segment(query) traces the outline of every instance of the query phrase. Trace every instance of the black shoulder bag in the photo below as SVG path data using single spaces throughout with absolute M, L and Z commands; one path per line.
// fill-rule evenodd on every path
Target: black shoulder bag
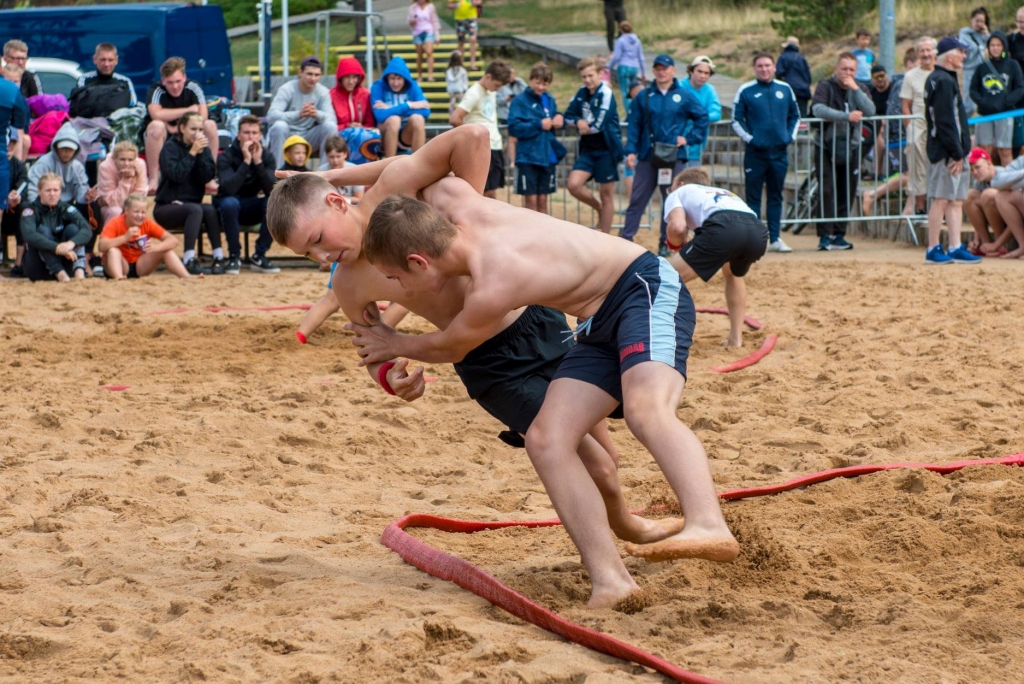
M 672 143 L 655 142 L 651 116 L 649 105 L 649 101 L 651 94 L 651 89 L 655 86 L 651 86 L 646 90 L 645 105 L 645 121 L 652 148 L 652 164 L 655 169 L 670 168 L 674 168 L 678 159 L 678 146 Z

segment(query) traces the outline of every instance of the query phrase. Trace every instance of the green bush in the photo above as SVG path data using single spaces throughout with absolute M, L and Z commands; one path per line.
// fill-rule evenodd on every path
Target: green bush
M 863 21 L 863 16 L 872 10 L 876 5 L 875 0 L 764 0 L 762 6 L 771 11 L 781 15 L 781 19 L 771 21 L 772 26 L 782 36 L 795 35 L 801 38 L 833 39 L 852 32 L 856 28 L 855 24 Z
M 242 25 L 253 24 L 257 22 L 257 12 L 254 0 L 210 0 L 222 7 L 226 23 L 229 28 Z M 291 16 L 313 12 L 321 10 L 334 8 L 337 0 L 289 0 L 289 12 Z M 281 1 L 273 2 L 272 9 L 273 18 L 281 18 Z

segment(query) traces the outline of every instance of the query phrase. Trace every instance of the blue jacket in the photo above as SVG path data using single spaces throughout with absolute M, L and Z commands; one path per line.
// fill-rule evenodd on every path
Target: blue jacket
M 624 157 L 621 132 L 613 89 L 606 83 L 601 83 L 592 95 L 585 86 L 579 89 L 565 111 L 564 118 L 567 125 L 574 125 L 581 119 L 587 122 L 592 132 L 587 135 L 602 135 L 616 165 Z
M 716 90 L 710 83 L 706 83 L 698 90 L 694 88 L 689 78 L 680 79 L 680 85 L 686 90 L 694 95 L 700 104 L 704 107 L 708 114 L 708 122 L 712 123 L 720 121 L 722 117 L 722 110 L 719 98 Z M 687 145 L 687 159 L 691 161 L 700 161 L 705 143 Z M 683 136 L 689 141 L 692 131 L 693 124 L 687 126 Z
M 626 154 L 636 154 L 639 161 L 650 161 L 652 156 L 651 131 L 655 142 L 675 143 L 678 136 L 682 136 L 690 125 L 690 133 L 686 137 L 688 143 L 699 145 L 706 140 L 708 128 L 708 113 L 693 94 L 679 85 L 674 79 L 664 95 L 654 83 L 637 95 L 628 115 Z M 688 152 L 684 146 L 678 150 L 678 159 L 686 160 Z
M 392 116 L 400 116 L 403 123 L 408 120 L 409 116 L 415 113 L 427 118 L 431 114 L 429 109 L 415 109 L 410 107 L 408 103 L 427 100 L 419 84 L 414 80 L 404 59 L 396 56 L 389 62 L 380 79 L 374 82 L 370 90 L 370 97 L 373 114 L 378 124 Z M 399 92 L 393 91 L 387 81 L 388 74 L 397 74 L 402 76 L 406 82 L 405 87 Z M 388 108 L 377 108 L 373 106 L 380 101 L 386 104 Z
M 755 79 L 742 85 L 736 93 L 733 106 L 733 128 L 749 147 L 764 149 L 784 147 L 790 144 L 794 139 L 800 119 L 799 112 L 793 91 L 789 85 L 777 80 L 765 83 Z
M 544 118 L 553 117 L 558 113 L 555 98 L 548 93 L 538 96 L 529 88 L 512 100 L 509 110 L 508 127 L 509 135 L 517 138 L 515 164 L 531 164 L 543 166 L 550 166 L 558 163 L 566 154 L 565 147 L 557 140 L 553 130 L 544 131 L 541 122 Z
M 0 79 L 0 140 L 3 144 L 5 153 L 9 142 L 9 128 L 13 127 L 22 130 L 28 129 L 29 113 L 27 102 L 22 95 L 18 86 L 8 81 Z
M 811 89 L 811 71 L 805 58 L 801 55 L 797 46 L 791 44 L 783 50 L 776 64 L 776 78 L 789 84 L 797 98 L 809 100 L 812 96 Z

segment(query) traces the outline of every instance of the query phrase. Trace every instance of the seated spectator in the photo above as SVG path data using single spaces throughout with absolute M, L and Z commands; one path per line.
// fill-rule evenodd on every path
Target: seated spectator
M 312 151 L 312 148 L 308 141 L 297 135 L 293 135 L 284 142 L 283 152 L 284 161 L 279 170 L 304 172 L 308 171 L 307 162 Z
M 38 198 L 38 183 L 44 174 L 54 173 L 62 179 L 61 201 L 75 204 L 81 213 L 87 213 L 86 205 L 94 200 L 98 194 L 90 187 L 84 164 L 76 158 L 80 147 L 78 134 L 71 122 L 65 122 L 54 137 L 50 151 L 40 157 L 32 166 L 29 173 L 29 181 L 28 198 L 31 203 Z
M 339 131 L 349 127 L 362 127 L 373 128 L 376 124 L 371 107 L 369 90 L 362 86 L 366 74 L 356 57 L 345 57 L 339 60 L 336 75 L 336 85 L 329 91 Z
M 225 273 L 225 261 L 220 242 L 220 228 L 218 212 L 212 204 L 204 204 L 205 187 L 216 175 L 216 165 L 210 153 L 207 139 L 203 131 L 204 119 L 198 112 L 189 112 L 178 121 L 178 132 L 165 143 L 160 156 L 160 181 L 156 194 L 156 204 L 153 212 L 154 220 L 165 228 L 184 228 L 183 259 L 186 270 L 194 276 L 204 272 L 196 257 L 195 246 L 204 224 L 213 250 L 214 258 L 210 273 L 217 276 Z
M 2 210 L 2 220 L 0 220 L 0 261 L 3 261 L 4 255 L 7 251 L 7 242 L 9 237 L 14 237 L 16 245 L 15 265 L 11 269 L 11 277 L 19 277 L 23 275 L 21 267 L 24 251 L 24 243 L 20 229 L 21 207 L 28 202 L 28 174 L 26 165 L 13 154 L 18 145 L 18 131 L 14 128 L 10 128 L 10 141 L 7 148 L 7 155 L 9 170 L 9 182 L 5 188 L 0 188 L 0 192 L 7 190 L 6 196 L 7 204 L 6 210 Z
M 146 97 L 147 113 L 143 123 L 144 142 L 149 183 L 149 189 L 155 191 L 159 184 L 159 163 L 160 153 L 168 136 L 177 134 L 177 121 L 187 112 L 196 112 L 203 117 L 203 132 L 209 143 L 210 154 L 215 160 L 218 155 L 219 140 L 216 123 L 209 119 L 209 114 L 203 90 L 197 82 L 187 78 L 185 70 L 186 61 L 179 57 L 171 57 L 160 66 L 161 82 L 151 87 Z
M 71 202 L 61 200 L 63 182 L 60 176 L 54 173 L 45 173 L 38 180 L 38 197 L 21 211 L 21 230 L 27 247 L 23 263 L 24 274 L 31 280 L 55 280 L 62 282 L 85 278 L 85 246 L 92 238 L 92 231 L 87 221 Z
M 21 40 L 13 39 L 6 42 L 3 49 L 3 60 L 5 64 L 13 64 L 19 67 L 24 71 L 20 83 L 20 90 L 25 99 L 43 93 L 41 82 L 37 74 L 26 69 L 28 54 L 28 45 Z
M 315 57 L 306 57 L 301 63 L 298 78 L 283 84 L 274 96 L 266 117 L 268 125 L 268 147 L 275 158 L 283 158 L 283 142 L 292 135 L 300 135 L 318 148 L 321 158 L 325 156 L 323 145 L 327 138 L 338 133 L 337 122 L 331 96 L 327 88 L 319 83 L 322 72 L 322 63 Z
M 97 201 L 101 208 L 102 221 L 104 225 L 123 212 L 122 207 L 128 196 L 135 193 L 146 195 L 149 188 L 146 163 L 138 157 L 138 147 L 130 140 L 123 140 L 115 145 L 110 154 L 98 166 Z
M 967 157 L 975 183 L 969 194 L 977 193 L 973 205 L 964 207 L 975 231 L 976 238 L 967 247 L 977 256 L 1002 256 L 1008 258 L 1015 258 L 1024 256 L 1024 196 L 1021 191 L 1024 187 L 1024 156 L 1018 157 L 1006 167 L 994 166 L 988 153 L 979 148 L 973 148 Z M 1012 236 L 1017 241 L 1017 248 L 1008 252 L 1006 246 Z M 994 237 L 988 231 L 991 226 Z M 984 215 L 978 216 L 979 208 Z M 993 202 L 996 212 L 992 211 Z
M 510 108 L 509 133 L 517 137 L 515 193 L 524 196 L 524 206 L 529 209 L 547 214 L 547 196 L 555 192 L 556 185 L 556 165 L 567 153 L 553 132 L 562 128 L 564 121 L 562 114 L 558 113 L 556 100 L 547 91 L 553 78 L 553 73 L 547 64 L 540 62 L 532 68 L 529 77 L 530 88 L 514 100 Z
M 325 142 L 327 161 L 319 167 L 318 171 L 344 168 L 349 165 L 348 159 L 349 151 L 347 144 L 344 139 L 339 136 L 333 136 Z M 363 197 L 364 190 L 363 186 L 336 186 L 338 192 L 353 204 Z
M 141 193 L 128 195 L 123 204 L 123 211 L 104 226 L 99 241 L 99 249 L 103 256 L 104 273 L 107 278 L 117 280 L 147 276 L 155 271 L 160 263 L 164 263 L 169 271 L 180 278 L 194 278 L 185 268 L 182 262 L 173 250 L 177 244 L 177 238 L 164 230 L 160 225 L 147 218 L 147 196 Z
M 398 149 L 416 151 L 425 143 L 426 136 L 425 127 L 426 119 L 430 114 L 430 106 L 417 82 L 413 79 L 404 59 L 396 56 L 388 64 L 381 77 L 371 87 L 371 99 L 374 115 L 381 132 L 383 157 L 392 157 L 397 153 Z
M 96 70 L 84 73 L 79 79 L 77 87 L 73 90 L 69 99 L 71 116 L 90 117 L 106 117 L 119 108 L 136 106 L 137 98 L 132 81 L 124 75 L 116 73 L 118 54 L 116 46 L 109 43 L 99 43 L 96 48 L 93 59 Z
M 275 182 L 275 160 L 269 150 L 264 149 L 261 138 L 261 128 L 259 118 L 247 114 L 239 120 L 238 135 L 233 142 L 217 159 L 219 190 L 212 203 L 219 211 L 221 224 L 227 241 L 229 254 L 225 269 L 226 273 L 235 275 L 240 272 L 241 264 L 240 228 L 242 224 L 249 225 L 260 223 L 260 230 L 253 255 L 250 260 L 250 268 L 261 273 L 276 273 L 281 270 L 267 258 L 266 254 L 272 244 L 272 239 L 266 222 L 266 204 Z
M 25 70 L 15 62 L 8 62 L 3 65 L 2 72 L 3 78 L 12 83 L 20 88 L 24 80 Z M 16 146 L 14 152 L 15 157 L 22 161 L 26 160 L 31 144 L 31 139 L 27 133 L 28 123 L 26 120 L 24 129 L 20 130 L 20 135 Z M 10 130 L 19 130 L 13 128 Z
M 979 116 L 999 114 L 1016 109 L 1024 97 L 1024 74 L 1016 60 L 1006 54 L 1007 39 L 1001 31 L 995 30 L 990 35 L 987 42 L 986 58 L 976 69 L 968 85 L 970 95 Z M 991 155 L 996 154 L 1002 166 L 1009 165 L 1013 159 L 1012 143 L 1013 133 L 1013 116 L 993 121 L 978 123 L 975 127 L 975 143 Z

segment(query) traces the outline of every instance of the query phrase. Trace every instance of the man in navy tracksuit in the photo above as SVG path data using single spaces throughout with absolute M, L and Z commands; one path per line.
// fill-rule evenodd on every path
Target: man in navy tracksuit
M 0 139 L 5 155 L 9 141 L 9 128 L 24 130 L 28 125 L 28 106 L 20 91 L 18 86 L 4 79 L 0 79 Z M 0 199 L 0 212 L 7 209 L 8 197 L 6 191 L 10 184 L 9 173 L 9 166 L 4 158 L 4 163 L 0 164 L 0 186 L 5 190 Z
M 674 176 L 681 172 L 687 160 L 687 145 L 703 143 L 707 136 L 709 118 L 706 110 L 692 93 L 677 83 L 674 58 L 662 53 L 654 59 L 655 82 L 637 95 L 628 113 L 627 142 L 625 149 L 627 166 L 636 170 L 630 202 L 620 236 L 631 241 L 639 229 L 641 218 L 656 187 L 660 190 L 664 202 Z M 671 144 L 677 147 L 676 163 L 673 169 L 657 169 L 653 161 L 654 142 Z M 667 257 L 670 253 L 666 243 L 666 221 L 661 219 L 658 255 Z M 689 123 L 693 123 L 688 137 L 683 137 L 683 132 Z
M 788 84 L 775 80 L 775 61 L 770 54 L 762 52 L 755 55 L 753 62 L 756 79 L 743 84 L 736 93 L 733 105 L 733 128 L 746 144 L 744 160 L 746 202 L 755 214 L 760 215 L 762 188 L 767 183 L 767 224 L 769 232 L 769 251 L 792 252 L 780 237 L 783 189 L 788 166 L 787 146 L 794 140 L 800 117 L 794 93 Z

